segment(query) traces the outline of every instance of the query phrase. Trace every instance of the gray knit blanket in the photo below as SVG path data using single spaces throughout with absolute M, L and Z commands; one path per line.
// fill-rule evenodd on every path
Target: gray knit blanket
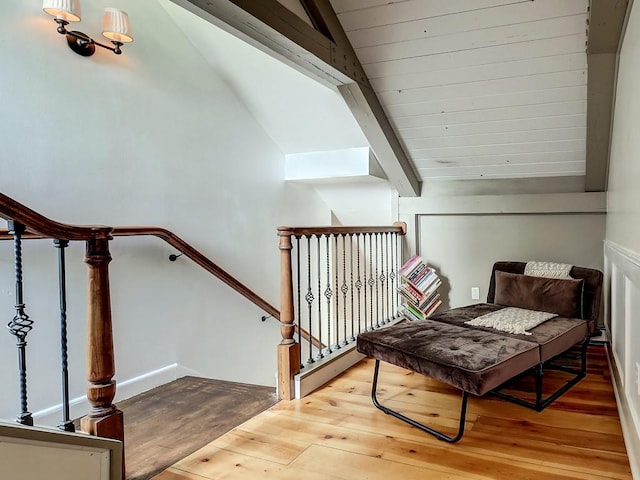
M 483 315 L 464 323 L 473 326 L 489 327 L 498 330 L 514 334 L 531 335 L 530 330 L 550 319 L 558 316 L 557 314 L 545 312 L 523 309 L 515 307 L 506 307 L 506 308 Z

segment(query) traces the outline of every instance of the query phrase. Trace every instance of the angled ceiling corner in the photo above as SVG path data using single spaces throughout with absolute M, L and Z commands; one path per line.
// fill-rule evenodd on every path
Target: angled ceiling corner
M 312 76 L 337 87 L 369 142 L 389 180 L 401 196 L 420 196 L 420 180 L 399 139 L 393 129 L 331 5 L 328 0 L 300 0 L 314 27 L 276 0 L 171 0 L 177 4 L 215 25 L 241 33 L 262 47 L 294 64 Z

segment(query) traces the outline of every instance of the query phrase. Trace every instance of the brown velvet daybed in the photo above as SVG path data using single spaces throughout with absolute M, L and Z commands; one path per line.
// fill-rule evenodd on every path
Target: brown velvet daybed
M 600 271 L 588 268 L 573 267 L 570 271 L 571 280 L 561 280 L 523 275 L 526 262 L 496 262 L 492 270 L 487 302 L 454 309 L 437 314 L 425 320 L 402 323 L 378 330 L 359 334 L 356 350 L 375 359 L 372 393 L 373 404 L 381 410 L 445 441 L 456 442 L 463 437 L 468 394 L 480 396 L 490 393 L 521 405 L 541 411 L 583 378 L 586 373 L 586 349 L 589 337 L 594 334 L 600 309 L 600 301 L 603 275 Z M 384 361 L 436 379 L 462 390 L 462 402 L 458 434 L 452 437 L 432 429 L 380 404 L 376 397 L 380 361 Z M 483 326 L 471 326 L 466 322 L 507 307 L 515 307 L 559 314 L 522 334 L 506 332 Z M 499 391 L 502 385 L 520 375 L 532 371 L 536 375 L 536 402 L 520 399 Z M 542 376 L 544 368 L 562 370 L 575 376 L 545 400 L 542 395 Z M 581 345 L 581 368 L 575 369 L 553 364 L 552 360 L 577 345 Z

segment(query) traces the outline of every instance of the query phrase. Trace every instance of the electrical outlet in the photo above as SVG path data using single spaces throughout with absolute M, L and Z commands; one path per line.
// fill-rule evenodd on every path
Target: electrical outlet
M 480 296 L 479 291 L 479 287 L 472 287 L 471 290 L 471 299 L 474 300 L 479 300 Z

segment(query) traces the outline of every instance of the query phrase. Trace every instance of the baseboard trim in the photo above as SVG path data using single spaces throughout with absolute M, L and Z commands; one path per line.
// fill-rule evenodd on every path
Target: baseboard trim
M 120 383 L 116 382 L 117 391 L 114 403 L 131 397 L 172 381 L 184 375 L 178 375 L 184 370 L 177 364 L 172 364 L 156 370 L 124 381 Z M 45 408 L 33 413 L 34 422 L 38 425 L 55 426 L 61 421 L 62 403 Z M 81 396 L 70 400 L 70 413 L 71 418 L 78 418 L 86 415 L 90 408 L 86 396 Z
M 294 377 L 295 391 L 295 398 L 299 399 L 303 398 L 341 373 L 357 363 L 365 357 L 357 352 L 355 342 L 351 345 L 343 348 L 340 353 L 335 353 L 329 358 L 321 360 L 321 362 L 311 370 L 304 371 Z
M 610 372 L 612 379 L 613 387 L 622 430 L 633 480 L 640 480 L 640 429 L 636 424 L 634 417 L 627 400 L 617 366 L 615 364 L 615 357 L 609 344 L 605 344 Z

